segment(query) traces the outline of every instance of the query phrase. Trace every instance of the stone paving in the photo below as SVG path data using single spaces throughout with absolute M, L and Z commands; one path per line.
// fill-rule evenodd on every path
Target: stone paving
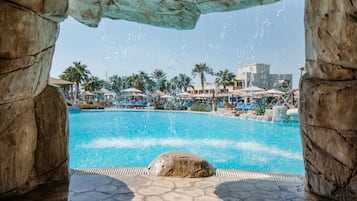
M 40 200 L 57 201 L 61 200 L 76 201 L 219 201 L 298 201 L 311 200 L 304 198 L 304 190 L 302 177 L 249 172 L 240 176 L 236 174 L 221 176 L 220 175 L 203 178 L 189 178 L 163 177 L 151 176 L 143 172 L 122 170 L 106 168 L 108 169 L 89 169 L 73 170 L 70 181 L 68 197 L 65 193 L 67 189 L 66 185 L 47 186 L 36 192 L 30 193 L 20 198 L 8 199 L 12 201 L 35 201 Z

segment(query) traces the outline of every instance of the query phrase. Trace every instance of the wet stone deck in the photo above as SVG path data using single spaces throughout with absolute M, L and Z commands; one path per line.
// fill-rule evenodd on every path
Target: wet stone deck
M 34 192 L 28 194 L 20 198 L 10 200 L 25 201 L 45 200 L 92 201 L 194 201 L 215 201 L 219 200 L 228 201 L 305 201 L 304 194 L 303 177 L 294 175 L 279 175 L 244 171 L 222 170 L 217 170 L 217 175 L 205 178 L 185 178 L 165 177 L 149 176 L 145 168 L 123 168 L 76 169 L 72 170 L 72 175 L 70 180 L 68 198 L 66 195 L 67 185 L 46 186 Z

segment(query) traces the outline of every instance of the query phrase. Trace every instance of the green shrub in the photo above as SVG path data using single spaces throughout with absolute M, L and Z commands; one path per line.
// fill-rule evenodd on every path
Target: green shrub
M 191 107 L 191 111 L 207 112 L 211 111 L 209 110 L 211 109 L 207 106 L 194 105 Z
M 84 102 L 80 102 L 80 109 L 104 109 L 104 106 L 99 106 L 96 104 L 91 104 Z
M 266 109 L 266 105 L 264 104 L 260 104 L 262 105 L 257 105 L 255 109 L 256 115 L 264 115 Z

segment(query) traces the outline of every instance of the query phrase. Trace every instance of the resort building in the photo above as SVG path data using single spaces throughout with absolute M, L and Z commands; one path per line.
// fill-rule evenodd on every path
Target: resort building
M 204 86 L 204 90 L 202 90 L 202 87 L 200 83 L 196 83 L 192 86 L 195 88 L 188 88 L 187 91 L 188 93 L 195 94 L 211 94 L 216 93 L 214 94 L 226 93 L 233 90 L 233 86 L 226 86 L 226 89 L 223 89 L 223 86 L 218 86 L 214 83 L 206 82 Z
M 292 74 L 270 74 L 270 64 L 264 64 L 258 63 L 256 64 L 248 64 L 238 68 L 238 70 L 234 84 L 234 89 L 240 89 L 252 86 L 254 86 L 268 90 L 273 88 L 278 89 L 282 91 L 288 91 L 292 89 L 292 80 L 293 82 Z

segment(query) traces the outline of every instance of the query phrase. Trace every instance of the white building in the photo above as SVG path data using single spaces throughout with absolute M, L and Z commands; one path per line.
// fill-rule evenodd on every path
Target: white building
M 293 79 L 292 74 L 270 74 L 270 64 L 261 64 L 250 64 L 239 67 L 235 80 L 234 85 L 234 89 L 239 89 L 248 87 L 253 86 L 259 87 L 265 89 L 274 89 L 272 88 L 278 89 L 282 91 L 288 91 L 292 89 L 292 85 Z

